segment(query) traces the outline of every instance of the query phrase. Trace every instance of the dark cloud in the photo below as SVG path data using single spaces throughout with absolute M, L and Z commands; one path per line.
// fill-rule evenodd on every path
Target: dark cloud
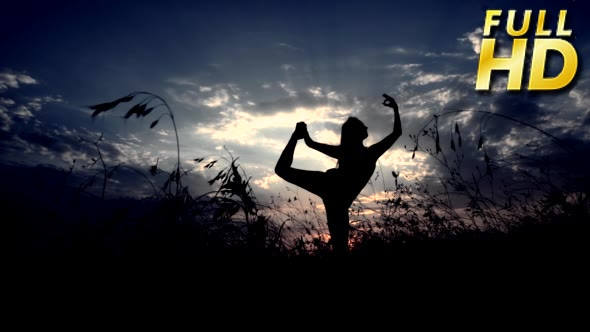
M 269 101 L 262 101 L 247 109 L 256 114 L 272 114 L 280 111 L 293 110 L 298 107 L 313 108 L 326 105 L 333 107 L 354 107 L 354 102 L 350 96 L 344 95 L 335 95 L 335 91 L 326 91 L 324 92 L 318 91 L 316 95 L 308 90 L 299 90 L 293 91 L 295 95 L 284 97 Z M 308 88 L 312 89 L 313 87 Z
M 337 5 L 304 2 L 293 4 L 260 5 L 229 3 L 204 6 L 198 2 L 188 8 L 145 4 L 142 15 L 132 16 L 130 5 L 96 6 L 44 6 L 44 10 L 32 13 L 18 3 L 1 25 L 11 33 L 6 42 L 11 48 L 2 54 L 3 65 L 24 70 L 0 70 L 0 155 L 4 161 L 56 163 L 64 167 L 74 158 L 90 158 L 97 153 L 91 144 L 80 142 L 77 138 L 96 139 L 102 131 L 106 137 L 101 147 L 109 164 L 124 162 L 144 170 L 159 157 L 163 168 L 174 164 L 176 149 L 171 123 L 164 117 L 153 131 L 148 126 L 160 113 L 151 115 L 150 119 L 122 121 L 123 106 L 91 121 L 90 113 L 79 110 L 81 106 L 115 99 L 135 90 L 148 90 L 159 94 L 167 100 L 174 110 L 179 131 L 183 158 L 189 159 L 220 152 L 219 146 L 226 145 L 246 164 L 260 167 L 249 172 L 259 178 L 269 173 L 279 152 L 244 142 L 212 139 L 195 133 L 199 126 L 220 127 L 239 110 L 253 116 L 265 116 L 302 107 L 311 109 L 320 106 L 350 110 L 351 114 L 338 114 L 339 123 L 330 122 L 314 124 L 311 130 L 326 129 L 340 135 L 341 124 L 348 115 L 356 116 L 368 125 L 372 141 L 376 141 L 391 132 L 393 116 L 382 104 L 381 93 L 387 93 L 398 99 L 405 133 L 396 146 L 413 146 L 407 134 L 419 134 L 420 127 L 447 108 L 454 108 L 496 112 L 538 127 L 580 148 L 580 154 L 562 156 L 549 139 L 535 130 L 506 119 L 494 118 L 488 121 L 484 131 L 487 151 L 491 157 L 505 156 L 506 148 L 522 153 L 580 164 L 584 162 L 586 148 L 590 118 L 587 108 L 590 88 L 583 72 L 572 89 L 556 93 L 505 93 L 505 74 L 497 74 L 491 93 L 477 93 L 474 89 L 478 57 L 476 52 L 477 30 L 484 20 L 484 8 L 478 3 L 447 4 L 432 1 L 404 3 L 347 2 Z M 463 136 L 464 167 L 469 170 L 485 167 L 482 151 L 477 149 L 480 129 L 487 121 L 482 113 L 440 118 L 441 143 L 449 151 L 453 123 L 459 121 Z M 588 36 L 582 10 L 573 10 L 581 4 L 567 3 L 569 24 L 576 34 L 575 42 L 582 63 L 587 62 Z M 260 139 L 281 140 L 291 133 L 270 127 L 260 130 Z M 121 171 L 120 189 L 145 185 L 133 182 L 133 174 Z M 439 175 L 445 171 L 432 158 L 424 162 Z M 507 180 L 519 173 L 506 168 L 500 171 Z M 205 191 L 202 179 L 195 175 L 194 187 Z M 501 48 L 511 46 L 499 30 Z M 51 101 L 45 97 L 63 95 L 63 102 Z M 17 24 L 25 16 L 30 23 L 27 27 Z M 515 6 L 525 8 L 528 4 L 520 3 Z M 515 5 L 505 1 L 507 8 Z

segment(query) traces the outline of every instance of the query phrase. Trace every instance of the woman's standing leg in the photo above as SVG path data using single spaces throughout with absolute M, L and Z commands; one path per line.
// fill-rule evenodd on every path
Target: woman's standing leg
M 335 202 L 327 197 L 324 202 L 331 239 L 331 242 L 334 254 L 339 255 L 343 255 L 347 253 L 348 249 L 349 227 L 349 222 L 348 207 L 345 203 L 338 201 Z

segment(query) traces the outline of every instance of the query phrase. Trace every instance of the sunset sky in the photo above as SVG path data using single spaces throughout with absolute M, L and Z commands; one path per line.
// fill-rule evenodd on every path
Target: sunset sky
M 76 158 L 78 166 L 96 156 L 90 146 L 76 141 L 77 136 L 92 140 L 104 133 L 103 149 L 108 163 L 124 162 L 147 171 L 158 160 L 161 168 L 172 169 L 176 159 L 176 147 L 171 123 L 164 118 L 154 129 L 148 128 L 159 112 L 144 119 L 122 119 L 132 102 L 92 119 L 88 105 L 114 100 L 135 91 L 150 91 L 166 99 L 177 116 L 183 167 L 195 170 L 190 181 L 194 195 L 207 189 L 206 180 L 213 176 L 194 163 L 195 158 L 214 155 L 226 156 L 224 145 L 250 174 L 255 191 L 261 200 L 283 191 L 288 184 L 274 174 L 273 168 L 297 121 L 305 121 L 314 140 L 338 145 L 341 126 L 348 116 L 356 116 L 370 128 L 366 146 L 386 136 L 393 128 L 393 112 L 381 105 L 383 92 L 395 97 L 400 107 L 404 135 L 379 161 L 388 184 L 393 181 L 392 170 L 409 183 L 440 172 L 435 161 L 420 153 L 412 160 L 408 134 L 416 134 L 427 121 L 447 107 L 491 111 L 517 118 L 551 133 L 586 153 L 576 163 L 586 162 L 590 138 L 588 104 L 590 97 L 590 82 L 587 67 L 590 55 L 590 33 L 583 1 L 562 1 L 540 7 L 539 2 L 489 1 L 190 1 L 142 2 L 82 1 L 42 2 L 20 1 L 2 5 L 2 50 L 0 57 L 0 162 L 28 167 L 43 163 L 66 169 Z M 581 67 L 573 84 L 564 90 L 549 93 L 505 92 L 506 75 L 499 74 L 490 93 L 476 93 L 475 81 L 485 9 L 533 9 L 533 19 L 538 9 L 548 10 L 548 28 L 555 29 L 559 9 L 568 9 L 566 27 L 575 32 L 569 40 L 577 50 Z M 545 138 L 508 122 L 491 120 L 486 128 L 491 153 L 508 154 L 531 141 L 548 144 Z M 475 165 L 483 158 L 475 148 L 480 117 L 469 114 L 455 119 L 464 131 L 466 162 Z M 334 168 L 337 162 L 299 144 L 293 166 L 313 170 Z M 112 193 L 144 195 L 143 184 L 120 176 Z M 441 122 L 441 130 L 450 130 L 452 122 Z M 550 147 L 542 153 L 555 153 Z

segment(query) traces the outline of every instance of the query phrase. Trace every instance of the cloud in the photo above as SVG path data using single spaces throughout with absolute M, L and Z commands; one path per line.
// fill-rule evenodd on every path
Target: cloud
M 210 86 L 206 86 L 200 85 L 197 90 L 193 88 L 181 89 L 170 88 L 166 90 L 167 94 L 171 97 L 173 101 L 189 107 L 194 110 L 201 108 L 204 106 L 208 108 L 218 108 L 226 105 L 230 102 L 230 98 L 239 99 L 240 90 L 235 85 L 231 84 L 218 84 Z
M 291 64 L 282 64 L 281 67 L 282 70 L 285 71 L 293 71 L 295 70 L 295 66 Z
M 388 53 L 397 54 L 406 54 L 413 53 L 414 51 L 414 50 L 402 47 L 393 47 L 389 49 L 388 48 Z
M 15 162 L 19 162 L 26 165 L 35 165 L 40 162 L 39 156 L 42 156 L 43 163 L 48 163 L 62 167 L 71 164 L 75 158 L 78 165 L 87 165 L 92 163 L 92 158 L 98 158 L 98 153 L 94 145 L 80 140 L 81 138 L 91 142 L 97 140 L 101 133 L 81 127 L 77 128 L 70 128 L 60 125 L 49 123 L 44 123 L 32 118 L 27 125 L 11 131 L 0 133 L 2 139 L 0 145 L 0 159 Z M 176 155 L 171 156 L 160 148 L 155 148 L 143 137 L 130 134 L 126 135 L 105 136 L 99 144 L 102 157 L 107 165 L 116 165 L 120 163 L 146 171 L 150 165 L 155 164 L 156 159 L 160 159 L 159 165 L 164 169 L 172 167 Z M 0 110 L 0 118 L 4 112 Z
M 39 97 L 29 98 L 29 101 L 26 103 L 27 107 L 34 109 L 36 111 L 40 111 L 43 105 L 47 104 L 48 103 L 62 103 L 63 101 L 62 97 L 58 95 L 57 97 L 49 96 Z
M 400 145 L 396 144 L 393 148 L 389 150 L 379 159 L 382 169 L 395 171 L 399 175 L 400 179 L 404 179 L 410 182 L 423 179 L 428 176 L 436 176 L 434 167 L 427 162 L 427 154 L 417 154 L 412 160 L 411 153 L 403 149 Z M 391 172 L 387 172 L 381 175 L 386 177 L 393 176 Z
M 282 82 L 280 82 L 278 83 L 282 90 L 283 89 L 289 96 L 293 97 L 297 95 L 297 93 L 289 84 Z
M 0 72 L 0 91 L 5 90 L 9 88 L 19 88 L 21 84 L 27 85 L 31 85 L 38 84 L 38 81 L 32 77 L 26 74 L 13 72 L 12 71 Z
M 284 84 L 284 91 L 287 92 L 288 96 L 275 99 L 257 101 L 254 106 L 248 107 L 247 111 L 259 114 L 273 114 L 273 113 L 289 111 L 299 107 L 308 108 L 323 107 L 345 108 L 358 109 L 358 99 L 351 98 L 342 93 L 337 92 L 328 87 L 322 87 L 314 86 L 299 90 L 295 90 Z
M 415 59 L 416 57 L 433 58 L 449 58 L 472 59 L 473 56 L 466 54 L 462 52 L 437 52 L 427 51 L 411 48 L 395 47 L 393 48 L 389 48 L 385 53 L 391 54 L 395 54 L 403 56 L 410 56 Z
M 422 54 L 422 55 L 426 57 L 448 57 L 465 58 L 469 58 L 471 57 L 467 57 L 464 53 L 458 52 L 442 52 L 436 53 L 438 52 L 426 52 Z
M 303 107 L 296 107 L 293 109 L 287 109 L 271 114 L 253 114 L 243 109 L 227 109 L 222 119 L 219 123 L 214 123 L 207 125 L 201 125 L 196 128 L 197 133 L 205 135 L 211 139 L 224 142 L 232 142 L 245 145 L 252 145 L 269 148 L 275 151 L 279 151 L 282 147 L 283 143 L 271 137 L 265 137 L 265 132 L 270 133 L 274 131 L 289 132 L 294 128 L 295 123 L 301 121 L 305 121 L 309 124 L 341 123 L 343 115 L 352 113 L 352 109 L 333 108 L 325 105 L 311 108 Z
M 427 74 L 423 73 L 423 74 L 418 76 L 414 81 L 414 83 L 419 85 L 426 84 L 441 82 L 449 79 L 450 75 L 437 74 L 431 73 Z
M 23 105 L 18 105 L 20 106 L 16 107 L 13 113 L 13 114 L 22 118 L 29 118 L 33 116 L 33 115 L 27 107 Z
M 281 49 L 294 52 L 300 52 L 304 50 L 288 43 L 282 42 L 278 42 L 280 43 L 276 43 L 275 46 Z
M 28 164 L 34 164 L 38 162 L 37 155 L 44 155 L 44 163 L 51 163 L 61 165 L 64 163 L 71 163 L 72 159 L 83 159 L 93 153 L 90 148 L 80 143 L 77 138 L 81 136 L 92 137 L 98 137 L 98 133 L 92 133 L 84 129 L 78 130 L 72 130 L 57 126 L 51 125 L 45 125 L 37 120 L 33 120 L 26 126 L 22 127 L 17 131 L 7 133 L 5 138 L 0 146 L 0 152 L 3 158 L 14 161 L 18 161 Z M 113 155 L 113 151 L 108 148 L 104 150 L 109 157 Z M 68 158 L 68 160 L 63 160 L 62 156 Z M 68 156 L 74 156 L 71 160 Z
M 197 107 L 201 106 L 201 95 L 196 91 L 192 90 L 185 90 L 179 91 L 175 89 L 166 89 L 166 93 L 170 96 L 173 101 L 187 106 L 193 107 Z
M 0 130 L 5 132 L 9 132 L 14 124 L 26 125 L 29 121 L 35 117 L 35 113 L 41 110 L 43 106 L 49 103 L 63 103 L 63 98 L 59 95 L 57 96 L 32 97 L 19 98 L 24 100 L 18 100 L 0 97 L 0 118 L 3 122 Z
M 480 54 L 481 44 L 482 35 L 483 31 L 481 27 L 479 27 L 474 30 L 470 32 L 465 33 L 462 37 L 458 38 L 459 41 L 463 43 L 469 44 L 474 52 L 474 53 L 479 54 Z
M 433 89 L 423 93 L 413 95 L 404 102 L 404 106 L 413 109 L 419 109 L 423 110 L 430 109 L 441 110 L 441 108 L 450 106 L 451 102 L 459 100 L 467 94 L 465 92 L 457 89 L 446 87 L 440 87 L 442 88 Z M 414 115 L 422 119 L 428 112 L 418 112 Z
M 219 107 L 224 105 L 228 103 L 230 97 L 226 89 L 219 89 L 214 92 L 212 96 L 201 101 L 202 104 L 208 107 Z
M 315 97 L 322 97 L 323 95 L 321 87 L 312 87 L 308 89 L 308 92 L 312 94 Z
M 270 185 L 278 183 L 283 180 L 277 175 L 275 174 L 270 174 L 260 179 L 254 180 L 253 183 L 263 189 L 270 189 Z
M 386 68 L 388 69 L 392 69 L 399 70 L 397 69 L 406 70 L 410 70 L 421 66 L 421 64 L 413 63 L 409 63 L 407 64 L 397 64 L 387 65 Z
M 389 58 L 361 70 L 371 70 L 370 75 L 378 76 L 379 90 L 368 84 L 366 92 L 353 82 L 328 75 L 320 80 L 305 74 L 314 70 L 289 58 L 275 62 L 268 67 L 272 74 L 264 73 L 260 80 L 240 81 L 240 85 L 213 81 L 202 82 L 187 78 L 170 80 L 167 91 L 179 123 L 186 131 L 180 133 L 184 158 L 198 157 L 212 153 L 220 154 L 216 147 L 227 145 L 252 177 L 252 182 L 259 190 L 276 192 L 284 189 L 285 183 L 273 173 L 274 164 L 298 121 L 307 121 L 313 139 L 330 144 L 339 144 L 341 125 L 347 116 L 355 115 L 367 124 L 371 134 L 365 145 L 373 143 L 391 131 L 392 121 L 391 111 L 380 105 L 380 89 L 387 91 L 398 100 L 402 113 L 404 135 L 397 144 L 380 159 L 384 174 L 392 182 L 391 169 L 400 174 L 400 180 L 409 181 L 442 174 L 444 169 L 437 166 L 436 162 L 421 152 L 411 159 L 411 153 L 401 148 L 408 143 L 407 134 L 414 134 L 433 114 L 441 112 L 443 107 L 462 105 L 473 109 L 492 110 L 516 114 L 537 124 L 545 122 L 532 116 L 536 111 L 543 117 L 545 108 L 556 107 L 546 100 L 547 106 L 534 108 L 541 101 L 531 97 L 531 104 L 513 104 L 500 98 L 501 92 L 488 95 L 474 93 L 475 69 L 465 65 L 467 56 L 472 56 L 473 43 L 464 35 L 465 53 L 457 52 L 452 48 L 439 52 L 428 52 L 405 48 L 393 50 L 412 58 L 399 57 L 401 62 L 392 64 Z M 174 144 L 172 131 L 154 131 L 150 141 L 138 134 L 137 139 L 128 135 L 111 142 L 109 158 L 145 165 L 155 161 L 163 147 Z M 490 153 L 505 153 L 504 149 L 513 148 L 525 143 L 525 137 L 519 136 L 504 123 L 490 121 L 489 125 Z M 300 143 L 296 151 L 295 164 L 305 169 L 322 170 L 336 166 L 334 160 L 317 153 Z M 24 141 L 35 142 L 36 147 L 26 147 L 30 154 L 56 155 L 61 161 L 82 156 L 73 143 L 69 154 L 55 154 L 63 145 L 36 137 L 17 135 Z M 587 89 L 581 86 L 563 93 L 567 100 L 555 114 L 558 119 L 573 104 L 578 111 L 588 103 Z M 11 114 L 17 106 L 23 105 L 35 116 L 39 100 L 29 99 L 11 104 L 3 98 L 0 102 L 0 119 Z M 479 124 L 479 116 L 460 118 L 464 145 L 478 138 L 469 136 Z M 480 165 L 482 156 L 475 148 L 466 154 L 466 166 Z M 561 122 L 555 121 L 556 128 L 571 134 L 575 119 L 569 118 Z M 284 77 L 295 67 L 302 77 Z M 585 113 L 576 112 L 580 125 L 588 118 Z M 449 124 L 441 120 L 440 129 L 448 132 Z M 444 137 L 445 149 L 449 148 L 450 137 Z M 359 57 L 359 62 L 367 63 L 366 59 Z M 58 135 L 52 135 L 58 141 L 63 141 Z
M 422 124 L 432 119 L 432 115 L 444 113 L 444 108 L 466 109 L 495 112 L 518 119 L 549 132 L 563 140 L 569 137 L 576 137 L 578 147 L 583 150 L 583 141 L 590 139 L 590 132 L 586 129 L 590 119 L 588 106 L 590 86 L 582 76 L 572 89 L 552 94 L 506 94 L 505 83 L 501 89 L 494 89 L 489 95 L 474 92 L 475 69 L 466 70 L 465 61 L 445 62 L 444 66 L 438 66 L 436 60 L 429 60 L 428 53 L 408 48 L 396 48 L 389 51 L 401 55 L 423 56 L 418 63 L 415 57 L 405 63 L 398 63 L 384 66 L 397 83 L 390 93 L 397 99 L 402 115 L 404 134 L 417 134 Z M 464 157 L 462 165 L 465 176 L 470 176 L 470 172 L 486 169 L 483 152 L 477 149 L 480 126 L 485 127 L 484 133 L 488 155 L 492 158 L 501 159 L 523 168 L 530 167 L 522 164 L 525 159 L 518 160 L 516 153 L 539 160 L 550 160 L 555 163 L 561 159 L 551 157 L 563 154 L 559 147 L 538 131 L 508 120 L 496 117 L 488 121 L 485 115 L 474 113 L 463 113 L 459 115 L 439 119 L 439 129 L 441 133 L 441 144 L 448 158 L 456 154 L 450 149 L 451 133 L 455 121 L 460 124 L 464 146 L 459 150 Z M 411 153 L 395 149 L 405 144 L 411 148 L 412 144 L 403 136 L 398 144 L 381 159 L 383 166 L 395 170 L 398 166 L 405 180 L 413 179 L 428 181 L 424 176 L 445 176 L 449 172 L 444 166 L 424 153 L 416 153 L 415 159 L 410 159 Z M 358 117 L 368 118 L 368 127 L 386 128 L 387 116 L 381 114 L 378 109 L 363 109 Z M 482 32 L 476 29 L 460 38 L 463 46 L 468 46 L 476 58 Z M 516 167 L 506 167 L 496 171 L 495 178 L 512 184 L 521 175 Z M 427 147 L 434 148 L 434 144 L 423 137 L 420 142 L 427 143 Z M 450 57 L 454 52 L 450 50 L 438 54 Z M 394 152 L 400 156 L 395 160 L 389 159 Z M 498 55 L 504 54 L 501 42 Z M 579 160 L 588 159 L 580 154 Z M 556 171 L 566 167 L 555 167 Z M 506 77 L 499 77 L 500 82 Z
M 9 106 L 11 106 L 15 104 L 15 101 L 11 99 L 5 98 L 0 97 L 0 105 Z
M 165 81 L 167 82 L 175 85 L 182 86 L 189 86 L 194 87 L 198 85 L 197 83 L 190 79 L 184 78 L 170 78 Z
M 66 126 L 55 119 L 54 109 L 50 108 L 47 112 L 41 112 L 47 103 L 60 104 L 66 107 L 64 99 L 61 95 L 45 95 L 47 96 L 0 98 L 1 137 L 0 150 L 1 159 L 32 165 L 41 162 L 62 165 L 71 163 L 73 159 L 88 162 L 92 156 L 96 157 L 96 152 L 93 147 L 80 141 L 80 137 L 93 140 L 99 137 L 99 133 L 86 129 L 82 126 Z M 101 151 L 105 160 L 111 163 L 123 162 L 135 165 L 145 164 L 150 158 L 150 150 L 141 145 L 137 137 L 130 135 L 128 142 L 124 139 L 101 142 Z M 19 79 L 18 82 L 27 82 Z
M 11 116 L 9 111 L 4 107 L 0 105 L 0 130 L 4 132 L 6 132 L 10 131 L 12 124 L 14 123 Z
M 466 33 L 461 37 L 457 39 L 460 43 L 472 49 L 472 50 L 476 55 L 471 57 L 471 59 L 475 59 L 479 56 L 481 48 L 482 38 L 483 29 L 479 27 L 474 30 Z M 512 38 L 505 33 L 506 32 L 498 31 L 495 34 L 496 43 L 495 46 L 495 54 L 499 57 L 510 57 L 512 53 Z
M 475 80 L 475 74 L 463 74 L 444 72 L 438 72 L 426 71 L 423 65 L 419 64 L 395 64 L 393 65 L 388 65 L 387 68 L 393 70 L 395 75 L 400 75 L 404 80 L 398 85 L 403 89 L 412 86 L 420 86 L 438 83 L 443 83 L 447 84 L 452 83 L 465 83 L 474 84 Z
M 587 108 L 590 104 L 590 90 L 586 88 L 587 89 L 581 89 L 579 84 L 578 86 L 572 89 L 568 94 L 569 97 L 573 99 L 574 103 L 575 106 L 579 108 Z

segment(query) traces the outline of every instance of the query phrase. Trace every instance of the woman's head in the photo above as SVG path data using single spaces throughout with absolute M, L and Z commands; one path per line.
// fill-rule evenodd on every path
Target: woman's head
M 342 125 L 341 140 L 341 145 L 345 145 L 358 143 L 362 143 L 363 140 L 368 137 L 367 128 L 362 121 L 355 117 L 349 117 L 346 122 Z

